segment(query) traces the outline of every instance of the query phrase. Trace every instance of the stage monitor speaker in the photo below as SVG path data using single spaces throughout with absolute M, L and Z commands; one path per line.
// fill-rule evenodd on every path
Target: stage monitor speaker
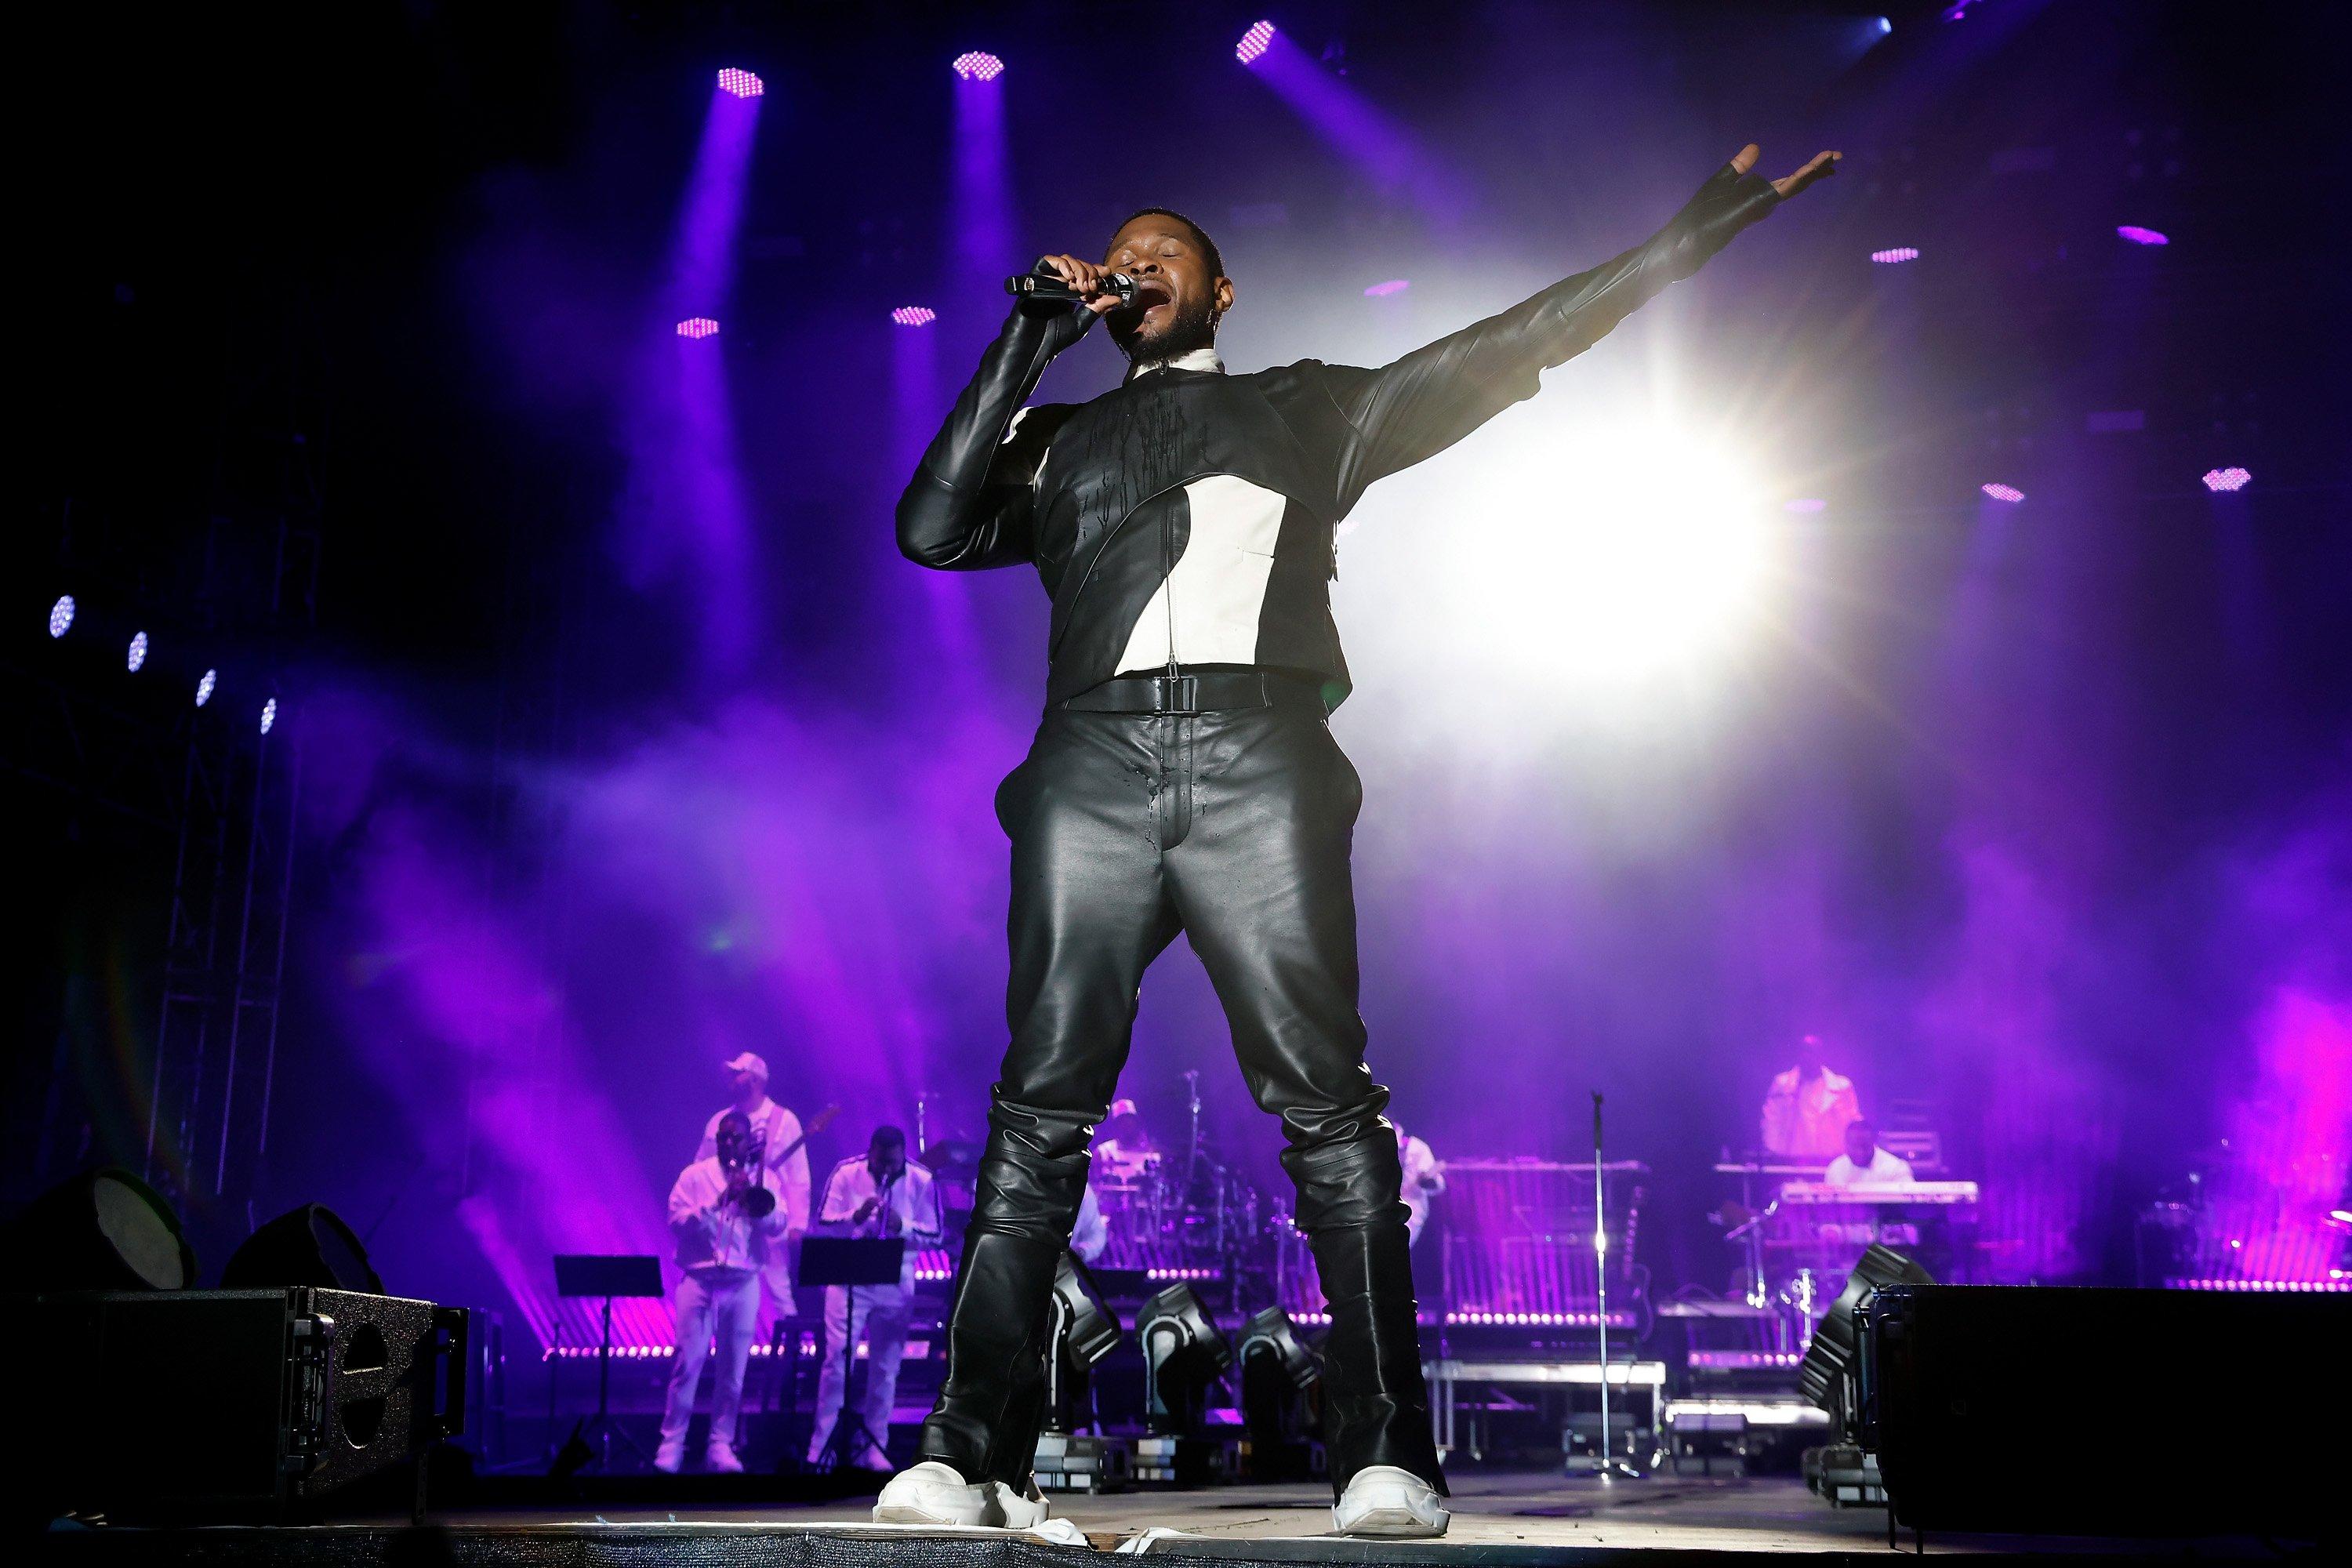
M 220 1278 L 222 1289 L 273 1289 L 306 1286 L 384 1295 L 383 1280 L 372 1266 L 361 1238 L 339 1216 L 322 1205 L 304 1205 L 259 1226 L 234 1251 Z
M 302 1287 L 276 1290 L 82 1293 L 9 1300 L 0 1310 L 7 1341 L 26 1359 L 0 1405 L 9 1472 L 43 1516 L 102 1515 L 111 1521 L 173 1522 L 271 1521 L 301 1517 L 339 1489 L 420 1455 L 463 1426 L 467 1314 L 419 1300 Z
M 1860 1373 L 1863 1447 L 1874 1451 L 1895 1522 L 1912 1530 L 2166 1537 L 2237 1533 L 2300 1540 L 2343 1529 L 2342 1483 L 2352 1459 L 2346 1413 L 2352 1407 L 2352 1294 L 2315 1292 L 2230 1292 L 1891 1284 L 1879 1289 L 1865 1309 Z
M 197 1260 L 170 1205 L 139 1176 L 121 1167 L 103 1167 L 79 1174 L 37 1197 L 0 1233 L 0 1288 L 26 1292 L 69 1290 L 177 1290 L 194 1284 Z

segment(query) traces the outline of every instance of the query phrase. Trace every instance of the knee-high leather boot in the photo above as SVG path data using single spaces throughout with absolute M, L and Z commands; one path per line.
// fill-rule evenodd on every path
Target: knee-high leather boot
M 1325 1345 L 1324 1401 L 1325 1442 L 1334 1489 L 1342 1491 L 1358 1470 L 1371 1465 L 1392 1465 L 1419 1475 L 1444 1494 L 1445 1485 L 1434 1448 L 1420 1355 L 1407 1227 L 1401 1220 L 1381 1220 L 1370 1224 L 1318 1230 L 1310 1241 L 1333 1321 Z
M 1029 1483 L 1045 1394 L 1044 1357 L 1049 1297 L 1062 1246 L 1048 1240 L 974 1229 L 969 1232 L 947 1328 L 948 1373 L 935 1408 L 924 1424 L 918 1457 L 946 1462 L 971 1482 L 997 1479 L 1022 1491 Z

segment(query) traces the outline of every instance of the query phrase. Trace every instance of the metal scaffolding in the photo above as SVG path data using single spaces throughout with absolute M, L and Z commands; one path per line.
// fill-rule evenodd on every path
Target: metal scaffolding
M 188 1219 L 221 1237 L 244 1235 L 264 1186 L 296 877 L 301 764 L 299 694 L 283 684 L 316 620 L 327 424 L 319 321 L 299 279 L 253 279 L 229 311 L 206 515 L 185 522 L 162 515 L 135 460 L 99 465 L 58 514 L 58 572 L 89 605 L 156 630 L 157 645 L 223 673 L 219 694 L 199 704 L 194 671 L 138 673 L 60 643 L 8 672 L 32 699 L 0 750 L 0 765 L 41 791 L 64 795 L 76 839 L 89 824 L 138 883 L 137 900 L 159 900 L 169 879 L 163 957 L 151 1054 L 116 1109 L 53 1093 L 44 1115 L 39 1179 L 50 1181 L 89 1156 L 89 1122 L 130 1112 L 130 1126 L 105 1146 L 143 1171 Z M 66 1066 L 72 1031 L 60 1028 L 58 1067 Z M 135 899 L 108 918 L 136 922 Z

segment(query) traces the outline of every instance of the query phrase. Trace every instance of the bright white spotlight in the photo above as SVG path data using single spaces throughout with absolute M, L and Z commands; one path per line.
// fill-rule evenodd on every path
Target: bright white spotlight
M 1694 665 L 1734 642 L 1752 620 L 1771 566 L 1770 502 L 1738 452 L 1694 430 L 1659 422 L 1576 431 L 1562 438 L 1546 427 L 1475 498 L 1489 531 L 1481 571 L 1457 598 L 1471 622 L 1509 640 L 1499 656 L 1541 680 L 1637 681 Z M 1507 573 L 1492 569 L 1499 558 L 1514 563 Z
M 273 697 L 267 700 L 259 715 L 259 732 L 266 735 L 272 730 L 278 712 L 277 700 Z
M 61 638 L 69 628 L 75 616 L 77 606 L 73 595 L 66 595 L 59 597 L 52 606 L 48 618 L 48 633 L 52 638 Z
M 134 673 L 141 669 L 147 658 L 149 648 L 149 639 L 147 634 L 142 630 L 135 633 L 128 647 L 126 663 L 128 671 Z
M 200 709 L 208 702 L 215 689 L 217 676 L 215 669 L 207 668 L 199 679 L 194 695 L 194 705 Z

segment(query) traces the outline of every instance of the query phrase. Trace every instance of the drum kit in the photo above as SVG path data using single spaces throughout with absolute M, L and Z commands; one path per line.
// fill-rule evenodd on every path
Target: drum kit
M 1136 1111 L 1125 1106 L 1100 1126 L 1088 1184 L 1106 1223 L 1108 1244 L 1094 1264 L 1095 1271 L 1134 1271 L 1158 1281 L 1186 1280 L 1201 1288 L 1220 1282 L 1237 1291 L 1245 1279 L 1255 1285 L 1281 1269 L 1286 1247 L 1302 1247 L 1285 1204 L 1268 1202 L 1249 1176 L 1216 1153 L 1202 1133 L 1197 1072 L 1187 1072 L 1190 1127 L 1180 1148 L 1155 1147 Z M 926 1145 L 919 1157 L 941 1183 L 951 1232 L 967 1217 L 983 1147 L 978 1140 L 950 1135 Z
M 1177 1272 L 1176 1277 L 1224 1277 L 1251 1265 L 1267 1235 L 1265 1208 L 1255 1184 L 1234 1169 L 1196 1150 L 1175 1161 L 1155 1152 L 1145 1154 L 1130 1173 L 1097 1181 L 1093 1186 L 1107 1224 L 1109 1242 L 1099 1262 L 1107 1268 Z

